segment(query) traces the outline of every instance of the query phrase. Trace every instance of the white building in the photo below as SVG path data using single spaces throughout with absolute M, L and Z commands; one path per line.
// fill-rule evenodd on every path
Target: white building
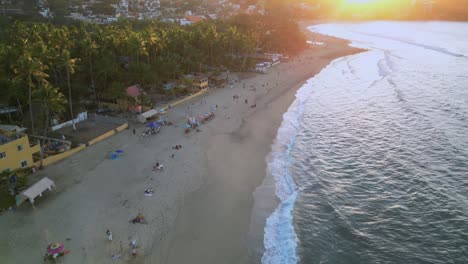
M 180 25 L 183 26 L 187 25 L 191 25 L 193 24 L 192 21 L 189 20 L 185 18 L 181 18 L 183 19 L 180 19 Z

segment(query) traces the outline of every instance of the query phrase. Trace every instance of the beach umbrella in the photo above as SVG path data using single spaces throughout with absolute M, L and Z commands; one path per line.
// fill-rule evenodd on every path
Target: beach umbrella
M 52 243 L 54 244 L 50 244 L 47 248 L 47 253 L 54 255 L 53 254 L 61 253 L 64 249 L 64 245 L 60 243 Z
M 160 127 L 160 124 L 156 122 L 152 122 L 150 123 L 149 123 L 145 126 L 151 128 L 156 128 Z
M 118 153 L 114 152 L 111 152 L 109 156 L 109 159 L 114 160 L 118 159 L 119 155 L 118 157 Z

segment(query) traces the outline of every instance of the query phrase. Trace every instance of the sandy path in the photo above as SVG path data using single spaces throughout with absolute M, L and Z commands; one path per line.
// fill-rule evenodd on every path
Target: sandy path
M 26 205 L 13 212 L 0 216 L 0 263 L 39 263 L 47 245 L 56 241 L 63 242 L 71 252 L 62 263 L 243 263 L 253 260 L 257 262 L 258 253 L 248 254 L 247 243 L 261 245 L 262 227 L 251 233 L 248 239 L 251 212 L 253 204 L 252 193 L 265 177 L 265 157 L 269 152 L 283 113 L 293 100 L 295 91 L 307 79 L 317 73 L 333 59 L 356 51 L 346 47 L 342 41 L 330 39 L 327 47 L 307 50 L 299 57 L 288 63 L 279 65 L 266 74 L 245 80 L 231 88 L 220 89 L 171 109 L 169 119 L 179 127 L 164 127 L 159 135 L 143 138 L 133 135 L 129 129 L 40 172 L 36 177 L 47 176 L 57 181 L 57 192 L 49 193 L 37 199 L 35 210 Z M 213 104 L 219 104 L 215 120 L 201 127 L 202 132 L 184 136 L 182 126 L 185 116 L 190 112 L 197 115 L 207 111 Z M 130 236 L 136 238 L 138 245 L 138 258 L 130 257 L 128 244 Z M 134 225 L 127 221 L 140 212 L 144 214 L 149 223 L 145 225 Z M 107 160 L 107 152 L 122 148 L 126 154 L 117 161 Z M 165 171 L 154 173 L 151 168 L 156 161 L 164 162 Z M 123 246 L 123 259 L 112 261 L 110 255 L 120 252 L 120 240 Z M 143 189 L 153 187 L 156 194 L 149 198 L 143 195 Z M 106 240 L 105 232 L 108 227 L 113 232 L 114 240 L 110 242 Z M 172 146 L 182 144 L 183 150 L 173 150 Z M 239 95 L 240 101 L 231 99 L 234 94 Z M 248 107 L 255 102 L 256 108 Z

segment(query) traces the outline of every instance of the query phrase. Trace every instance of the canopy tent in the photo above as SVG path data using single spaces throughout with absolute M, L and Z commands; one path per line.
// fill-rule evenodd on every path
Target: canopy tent
M 147 119 L 152 117 L 158 114 L 158 111 L 154 109 L 152 109 L 139 115 L 138 116 L 137 118 L 139 122 L 143 123 L 146 122 Z
M 30 204 L 34 204 L 34 199 L 38 196 L 42 196 L 42 194 L 46 189 L 52 190 L 52 187 L 55 187 L 55 182 L 46 177 L 45 177 L 30 187 L 20 194 L 16 196 L 16 204 L 18 205 L 28 199 L 32 203 Z
M 151 122 L 147 124 L 146 123 L 146 127 L 153 128 L 159 128 L 161 125 L 157 122 Z
M 152 109 L 139 115 L 138 116 L 137 118 L 139 122 L 144 123 L 148 120 L 147 119 L 151 118 L 158 115 L 162 115 L 166 113 L 164 110 L 164 109 L 159 110 L 159 111 L 155 109 Z

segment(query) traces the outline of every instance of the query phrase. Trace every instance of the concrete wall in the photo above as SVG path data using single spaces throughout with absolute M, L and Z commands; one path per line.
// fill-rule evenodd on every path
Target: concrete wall
M 177 105 L 185 102 L 201 95 L 202 95 L 208 91 L 207 87 L 189 96 L 185 97 L 182 99 L 172 103 L 163 107 L 164 110 L 166 110 L 170 108 L 169 105 L 172 107 L 176 106 Z
M 81 145 L 71 150 L 70 150 L 56 155 L 50 156 L 44 159 L 42 164 L 43 166 L 47 166 L 54 163 L 66 158 L 86 148 L 86 146 L 85 145 Z M 40 166 L 40 160 L 33 164 L 38 167 Z
M 80 122 L 81 121 L 87 120 L 88 117 L 87 112 L 83 112 L 79 114 L 78 115 L 75 119 L 56 125 L 51 128 L 53 132 L 54 131 L 64 127 L 71 126 L 73 123 L 74 120 L 75 124 Z
M 88 146 L 90 146 L 111 136 L 122 131 L 127 128 L 128 128 L 128 123 L 125 123 L 113 130 L 111 130 L 89 141 L 87 145 L 81 145 L 75 148 L 65 152 L 56 155 L 50 156 L 44 159 L 43 160 L 43 166 L 47 166 L 54 163 L 64 159 L 80 151 L 85 149 Z M 35 166 L 39 167 L 41 161 L 37 161 L 39 162 L 34 163 Z

